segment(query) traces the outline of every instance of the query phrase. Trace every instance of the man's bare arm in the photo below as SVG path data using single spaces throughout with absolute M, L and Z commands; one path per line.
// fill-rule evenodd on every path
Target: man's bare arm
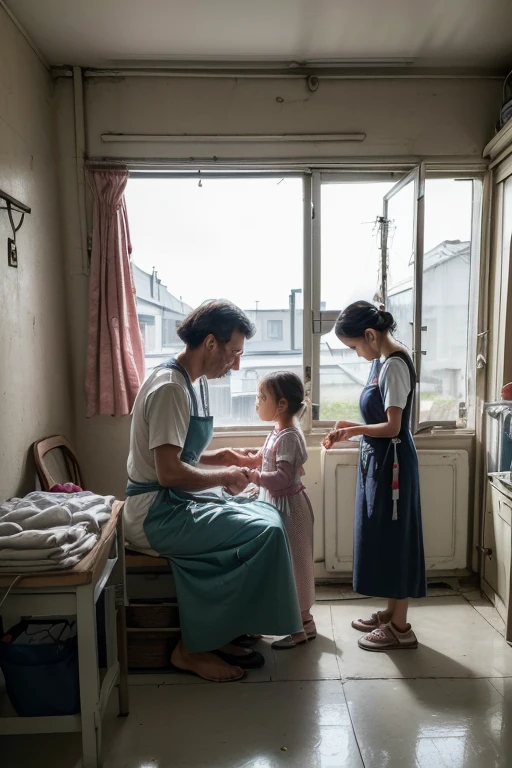
M 159 484 L 166 488 L 173 488 L 186 491 L 203 490 L 220 486 L 224 486 L 237 493 L 243 491 L 248 483 L 248 474 L 238 467 L 231 466 L 226 468 L 212 470 L 197 468 L 182 462 L 180 457 L 182 451 L 180 447 L 166 444 L 154 449 L 155 465 Z

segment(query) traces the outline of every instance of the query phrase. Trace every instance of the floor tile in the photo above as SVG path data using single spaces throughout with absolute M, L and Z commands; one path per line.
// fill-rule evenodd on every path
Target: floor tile
M 470 600 L 471 606 L 497 631 L 505 638 L 506 633 L 506 627 L 505 623 L 496 609 L 485 597 L 479 597 L 481 598 Z
M 512 706 L 512 678 L 490 678 L 489 682 L 500 694 L 505 700 L 508 706 Z
M 104 729 L 104 768 L 261 768 L 364 768 L 351 726 L 342 686 L 339 681 L 303 682 L 293 682 L 246 686 L 238 684 L 197 688 L 193 686 L 138 686 L 131 691 L 131 712 L 129 718 L 107 718 Z M 1 741 L 2 764 L 11 768 L 23 768 L 37 763 L 38 768 L 75 768 L 79 752 L 79 745 L 77 736 L 45 737 L 7 738 Z M 60 748 L 54 750 L 56 737 Z
M 348 604 L 338 603 L 331 605 L 335 637 L 342 677 L 347 679 L 396 678 L 456 678 L 501 677 L 512 676 L 512 650 L 501 635 L 461 596 L 412 600 L 410 618 L 421 646 L 416 651 L 380 653 L 371 653 L 360 650 L 356 642 L 360 634 L 351 628 L 350 623 L 353 618 L 369 616 L 371 612 L 384 606 L 384 601 L 352 601 Z
M 128 721 L 111 721 L 106 732 L 105 768 L 158 768 L 171 765 L 175 768 L 195 767 L 230 768 L 275 768 L 288 765 L 294 768 L 331 767 L 364 768 L 352 730 L 341 682 L 299 682 L 253 685 L 208 686 L 199 690 L 189 686 L 181 688 L 170 686 L 138 688 L 132 704 L 132 712 Z
M 486 680 L 444 680 L 387 680 L 348 681 L 344 687 L 356 736 L 366 768 L 509 768 L 512 746 L 511 719 L 503 699 L 495 688 Z

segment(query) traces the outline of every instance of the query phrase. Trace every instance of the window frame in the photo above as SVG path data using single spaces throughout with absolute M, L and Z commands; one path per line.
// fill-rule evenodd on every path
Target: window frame
M 428 161 L 412 160 L 381 162 L 363 161 L 291 164 L 253 160 L 247 168 L 239 164 L 213 171 L 206 170 L 198 163 L 169 165 L 160 169 L 149 162 L 144 168 L 135 164 L 128 169 L 132 178 L 282 178 L 301 177 L 303 185 L 303 328 L 302 358 L 305 387 L 313 404 L 312 433 L 321 433 L 334 424 L 333 420 L 319 420 L 320 364 L 320 337 L 332 329 L 340 310 L 321 311 L 321 186 L 325 183 L 351 182 L 377 180 L 402 181 L 423 164 L 424 180 L 439 178 L 463 179 L 481 182 L 477 191 L 473 182 L 473 199 L 471 245 L 470 301 L 468 324 L 468 390 L 467 403 L 468 417 L 466 426 L 458 426 L 449 433 L 463 434 L 474 431 L 476 416 L 476 358 L 478 339 L 470 332 L 478 328 L 482 309 L 479 305 L 479 283 L 483 257 L 481 240 L 483 205 L 483 182 L 487 167 L 486 162 Z M 268 434 L 265 425 L 215 426 L 215 434 L 220 436 L 239 435 L 258 436 Z M 421 352 L 421 309 L 420 305 L 418 329 Z M 415 267 L 415 283 L 423 277 L 422 271 L 417 276 Z

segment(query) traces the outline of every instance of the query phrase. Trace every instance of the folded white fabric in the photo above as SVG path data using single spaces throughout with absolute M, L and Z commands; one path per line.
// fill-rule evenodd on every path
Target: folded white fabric
M 16 533 L 20 532 L 23 530 L 21 526 L 15 523 L 9 522 L 0 522 L 0 536 L 9 536 Z
M 114 496 L 103 497 L 86 491 L 74 494 L 34 492 L 21 499 L 16 498 L 0 504 L 0 572 L 29 572 L 53 570 L 74 567 L 86 553 L 93 548 L 101 533 L 101 529 L 110 518 Z

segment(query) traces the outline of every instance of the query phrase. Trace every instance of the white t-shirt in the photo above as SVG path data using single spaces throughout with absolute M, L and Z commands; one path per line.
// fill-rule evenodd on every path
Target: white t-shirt
M 154 458 L 154 448 L 168 444 L 183 448 L 186 438 L 190 420 L 190 399 L 184 376 L 177 371 L 167 368 L 157 368 L 148 377 L 143 384 L 136 398 L 133 409 L 130 439 L 130 450 L 127 464 L 128 476 L 131 480 L 138 482 L 157 482 L 157 476 Z M 125 536 L 128 543 L 138 550 L 153 554 L 157 554 L 150 547 L 143 529 L 144 522 L 150 507 L 157 494 L 153 492 L 127 498 L 124 508 Z M 203 415 L 199 397 L 198 399 L 199 415 Z
M 379 376 L 379 386 L 384 403 L 385 410 L 391 407 L 397 407 L 403 410 L 406 406 L 408 397 L 412 388 L 410 371 L 406 363 L 402 358 L 396 357 L 389 357 L 383 364 Z

